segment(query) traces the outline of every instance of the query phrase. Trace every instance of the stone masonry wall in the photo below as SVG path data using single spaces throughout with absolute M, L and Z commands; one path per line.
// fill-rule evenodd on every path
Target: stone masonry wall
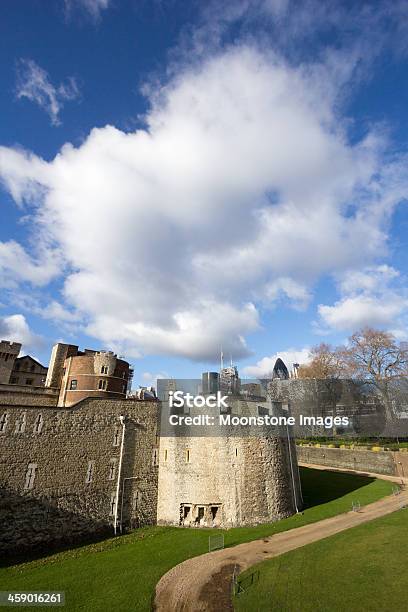
M 15 360 L 17 358 L 21 348 L 21 343 L 12 342 L 1 340 L 0 343 L 0 384 L 5 384 L 9 383 L 10 377 Z
M 230 527 L 238 525 L 250 525 L 274 521 L 288 516 L 296 512 L 295 493 L 299 509 L 302 505 L 296 458 L 296 448 L 292 448 L 295 494 L 292 483 L 287 442 L 279 438 L 243 437 L 202 437 L 162 438 L 160 449 L 158 524 L 194 526 L 215 526 Z M 204 517 L 199 521 L 199 508 L 203 508 Z M 187 515 L 183 516 L 183 507 L 191 508 Z M 217 507 L 215 520 L 210 512 Z
M 85 399 L 70 410 L 48 406 L 16 406 L 11 403 L 0 406 L 0 418 L 6 412 L 7 422 L 0 436 L 0 549 L 4 553 L 38 547 L 46 548 L 82 540 L 97 533 L 112 533 L 113 513 L 117 502 L 119 522 L 123 514 L 123 528 L 156 522 L 157 496 L 157 403 L 145 401 Z M 122 427 L 119 416 L 125 415 L 126 428 L 119 500 L 116 496 Z
M 49 365 L 45 385 L 47 387 L 60 388 L 63 375 L 65 361 L 69 356 L 77 355 L 79 346 L 59 343 L 54 345 L 52 351 Z
M 222 428 L 217 419 L 206 429 L 200 426 L 188 425 L 172 430 L 168 425 L 169 407 L 164 400 L 162 406 L 159 479 L 158 524 L 211 527 L 215 526 L 228 527 L 272 522 L 293 514 L 303 505 L 296 456 L 296 447 L 292 437 L 289 448 L 289 432 L 276 429 L 273 436 L 267 428 L 263 430 L 259 428 L 237 430 L 234 426 Z M 267 409 L 267 403 L 237 398 L 229 398 L 228 404 L 231 415 L 256 416 L 260 407 Z M 189 416 L 205 414 L 211 419 L 217 416 L 211 407 L 190 407 Z
M 396 465 L 394 459 L 394 453 L 387 451 L 378 451 L 378 452 L 366 450 L 344 449 L 331 448 L 323 447 L 319 448 L 314 447 L 298 446 L 297 449 L 298 461 L 309 464 L 314 464 L 328 466 L 343 469 L 350 469 L 388 475 L 392 475 L 396 474 Z
M 8 385 L 2 384 L 0 387 L 0 416 L 3 411 L 3 406 L 37 406 L 52 407 L 57 405 L 59 391 L 55 389 L 40 387 L 28 387 L 24 385 Z

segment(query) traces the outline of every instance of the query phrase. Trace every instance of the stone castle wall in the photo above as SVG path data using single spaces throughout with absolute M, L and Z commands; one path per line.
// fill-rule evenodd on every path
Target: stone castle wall
M 219 437 L 202 437 L 162 438 L 160 448 L 158 523 L 163 524 L 191 526 L 213 526 L 230 527 L 240 525 L 251 525 L 275 521 L 293 514 L 302 504 L 295 448 L 292 442 L 293 484 L 287 442 L 279 438 L 241 437 Z
M 181 429 L 173 429 L 168 425 L 169 415 L 175 413 L 164 398 L 162 406 L 160 429 L 161 433 L 159 479 L 158 516 L 159 524 L 212 527 L 213 526 L 228 527 L 272 522 L 291 515 L 302 507 L 301 490 L 296 455 L 296 449 L 293 439 L 288 440 L 289 432 L 275 430 L 274 435 L 266 429 L 240 430 L 232 426 L 223 427 L 218 423 L 215 409 L 188 407 L 180 408 L 181 412 L 190 416 L 206 415 L 216 423 L 208 426 L 183 425 Z M 244 400 L 231 396 L 228 400 L 228 411 L 231 415 L 256 416 L 260 409 L 270 412 L 269 402 Z
M 387 451 L 380 451 L 376 452 L 367 450 L 345 449 L 339 449 L 335 448 L 298 446 L 297 449 L 298 460 L 303 463 L 320 465 L 342 469 L 348 469 L 366 472 L 389 475 L 393 475 L 397 474 L 396 466 L 394 458 L 394 453 Z
M 7 422 L 0 435 L 0 551 L 7 552 L 27 549 L 37 546 L 46 547 L 80 540 L 100 532 L 112 533 L 115 505 L 118 504 L 118 521 L 122 515 L 125 528 L 156 522 L 157 494 L 157 403 L 147 401 L 86 399 L 70 409 L 49 406 L 43 397 L 43 405 L 17 406 L 10 402 L 0 406 L 0 418 L 7 413 Z M 119 416 L 124 414 L 126 426 L 119 498 L 116 500 L 116 492 L 121 444 L 122 427 Z
M 10 379 L 11 374 L 15 360 L 18 356 L 21 348 L 21 344 L 19 343 L 2 340 L 0 342 L 0 384 L 8 384 Z
M 0 385 L 0 414 L 1 416 L 3 406 L 36 406 L 53 407 L 57 405 L 59 391 L 55 389 L 40 387 L 28 387 L 24 385 Z
M 46 380 L 45 387 L 60 388 L 63 376 L 65 360 L 69 357 L 78 354 L 78 346 L 61 343 L 59 343 L 53 346 L 50 359 Z

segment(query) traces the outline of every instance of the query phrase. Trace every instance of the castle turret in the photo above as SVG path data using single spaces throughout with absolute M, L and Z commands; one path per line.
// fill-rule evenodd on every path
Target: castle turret
M 188 418 L 204 414 L 210 418 L 208 427 L 186 424 L 173 430 L 166 425 L 169 414 L 176 413 L 163 402 L 162 412 L 159 469 L 158 524 L 198 527 L 229 527 L 272 522 L 291 515 L 302 508 L 302 499 L 296 455 L 296 448 L 289 428 L 275 428 L 275 433 L 270 429 L 255 428 L 247 431 L 232 426 L 222 427 L 215 424 L 218 420 L 217 412 L 212 408 L 189 408 Z M 231 395 L 229 402 L 229 412 L 235 417 L 271 414 L 272 404 L 267 400 L 259 407 L 259 398 L 243 400 Z
M 118 358 L 112 351 L 97 351 L 86 350 L 68 358 L 64 361 L 64 373 L 62 378 L 58 406 L 70 406 L 87 397 L 91 397 L 125 399 L 132 372 L 128 362 Z
M 64 374 L 65 361 L 67 358 L 78 354 L 78 346 L 64 343 L 58 343 L 53 346 L 47 375 L 45 383 L 45 387 L 61 388 L 62 379 Z
M 8 384 L 10 380 L 11 375 L 15 361 L 19 354 L 21 347 L 21 343 L 2 340 L 0 343 L 0 384 Z

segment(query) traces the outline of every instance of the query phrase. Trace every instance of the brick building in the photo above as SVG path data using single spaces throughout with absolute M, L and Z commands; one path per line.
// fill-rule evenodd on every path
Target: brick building
M 87 397 L 92 397 L 124 399 L 131 383 L 133 373 L 128 363 L 110 351 L 96 351 L 87 349 L 79 351 L 78 346 L 58 343 L 53 348 L 45 386 L 60 388 L 58 406 L 72 406 Z

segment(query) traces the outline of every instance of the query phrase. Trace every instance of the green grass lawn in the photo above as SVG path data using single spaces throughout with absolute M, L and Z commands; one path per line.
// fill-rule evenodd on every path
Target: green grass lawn
M 164 527 L 151 527 L 134 531 L 128 535 L 59 553 L 23 564 L 0 568 L 0 590 L 61 590 L 66 592 L 66 611 L 71 612 L 83 610 L 90 612 L 111 610 L 127 612 L 131 610 L 149 611 L 155 586 L 161 576 L 170 568 L 188 558 L 207 552 L 209 534 L 216 530 L 185 529 Z M 358 499 L 362 505 L 375 501 L 392 492 L 392 483 L 354 475 L 301 468 L 301 474 L 306 507 L 304 513 L 272 524 L 231 529 L 224 532 L 226 546 L 231 546 L 297 527 L 350 510 L 352 501 Z
M 408 609 L 408 572 L 407 568 L 408 534 L 408 510 L 404 509 L 387 516 L 340 533 L 257 565 L 242 574 L 241 579 L 246 590 L 235 597 L 234 604 L 236 612 L 266 612 L 270 611 L 297 612 L 334 612 L 353 611 L 378 612 L 394 610 L 402 611 Z M 251 586 L 251 574 L 254 574 L 254 582 Z

